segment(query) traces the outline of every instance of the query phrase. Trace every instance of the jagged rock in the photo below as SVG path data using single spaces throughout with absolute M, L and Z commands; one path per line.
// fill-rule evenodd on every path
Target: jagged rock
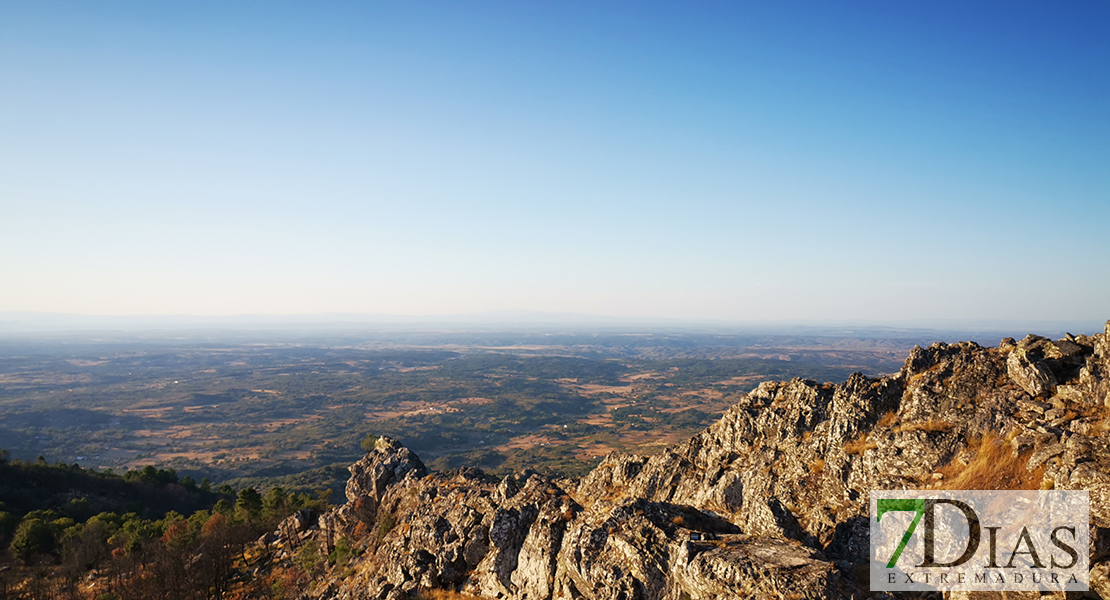
M 1097 598 L 1110 598 L 1110 563 L 1105 563 L 1093 567 L 1089 573 L 1089 586 L 1091 591 L 1098 594 Z
M 1078 384 L 1085 392 L 1084 398 L 1086 404 L 1110 407 L 1110 321 L 1107 321 L 1104 335 L 1095 335 L 1091 345 L 1092 353 L 1086 357 L 1085 364 L 1079 373 Z
M 1034 453 L 1030 458 L 1027 464 L 1027 468 L 1031 470 L 1035 469 L 1051 458 L 1061 454 L 1066 450 L 1066 446 L 1060 443 L 1056 443 L 1042 448 Z
M 278 526 L 275 536 L 274 542 L 287 545 L 296 545 L 303 541 L 312 528 L 317 522 L 318 516 L 315 510 L 311 509 L 303 509 L 296 512 L 281 522 Z
M 724 598 L 777 598 L 820 599 L 845 597 L 840 588 L 840 572 L 814 550 L 776 538 L 758 538 L 717 544 L 688 542 L 683 545 L 672 570 L 676 586 L 684 593 L 677 596 L 701 600 Z
M 417 456 L 394 439 L 382 435 L 375 443 L 374 448 L 362 459 L 349 467 L 351 475 L 345 490 L 348 500 L 353 502 L 366 497 L 379 501 L 388 486 L 411 473 L 419 478 L 427 474 L 427 469 Z
M 1009 377 L 1023 389 L 1033 397 L 1046 396 L 1052 392 L 1056 385 L 1056 380 L 1050 368 L 1044 365 L 1040 358 L 1025 348 L 1020 346 L 1008 354 L 1007 369 Z
M 1110 414 L 1104 409 L 1110 390 L 1110 322 L 1106 334 L 1052 340 L 1034 335 L 987 349 L 971 342 L 914 347 L 899 373 L 873 380 L 857 373 L 837 386 L 802 380 L 763 383 L 727 411 L 719 421 L 687 441 L 652 457 L 612 453 L 575 486 L 531 472 L 496 480 L 475 469 L 429 474 L 419 458 L 392 439 L 380 438 L 364 459 L 352 465 L 346 504 L 320 517 L 296 514 L 279 527 L 277 544 L 295 545 L 314 535 L 329 548 L 340 535 L 356 540 L 365 553 L 357 562 L 358 578 L 330 578 L 310 595 L 316 598 L 413 598 L 425 587 L 446 588 L 511 600 L 763 598 L 854 598 L 868 595 L 857 587 L 855 572 L 866 565 L 868 549 L 867 494 L 874 489 L 926 488 L 950 483 L 946 474 L 977 461 L 981 435 L 992 431 L 1015 457 L 1029 455 L 1022 469 L 1044 473 L 1043 486 L 1089 490 L 1092 531 L 1092 589 L 1109 599 L 1110 551 Z

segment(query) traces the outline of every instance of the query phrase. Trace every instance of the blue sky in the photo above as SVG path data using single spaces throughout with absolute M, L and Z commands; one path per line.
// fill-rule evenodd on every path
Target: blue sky
M 612 2 L 103 3 L 3 2 L 0 13 L 0 310 L 111 314 L 307 314 L 338 312 L 418 315 L 523 310 L 684 319 L 858 321 L 1110 318 L 1110 6 L 1105 3 L 811 2 L 680 3 Z

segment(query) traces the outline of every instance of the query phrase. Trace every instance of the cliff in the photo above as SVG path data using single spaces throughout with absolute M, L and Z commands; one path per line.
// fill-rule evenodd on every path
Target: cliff
M 309 593 L 314 598 L 412 598 L 432 589 L 456 590 L 495 599 L 703 599 L 727 597 L 807 598 L 867 598 L 868 496 L 871 489 L 1086 489 L 1091 496 L 1091 597 L 1110 597 L 1110 322 L 1104 334 L 1052 340 L 1031 335 L 1018 342 L 1007 338 L 995 349 L 967 343 L 914 348 L 899 373 L 874 380 L 858 374 L 837 385 L 803 380 L 762 384 L 699 435 L 654 457 L 612 454 L 578 483 L 527 472 L 497 480 L 475 469 L 430 474 L 417 457 L 392 439 L 382 438 L 367 456 L 352 466 L 346 504 L 316 519 L 300 514 L 286 523 L 264 549 L 271 566 L 289 560 L 309 538 L 330 549 L 343 538 L 363 553 L 342 570 L 335 568 Z

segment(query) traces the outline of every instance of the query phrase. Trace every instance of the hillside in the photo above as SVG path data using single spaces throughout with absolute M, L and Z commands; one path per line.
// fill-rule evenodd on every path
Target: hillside
M 315 519 L 298 514 L 260 545 L 253 566 L 269 576 L 304 567 L 306 551 L 326 553 L 346 549 L 332 566 L 316 562 L 307 570 L 314 582 L 301 591 L 314 598 L 413 598 L 433 589 L 512 599 L 580 598 L 618 600 L 741 597 L 796 598 L 866 598 L 867 498 L 872 489 L 1086 489 L 1091 493 L 1091 597 L 1110 596 L 1110 322 L 1104 334 L 1051 340 L 1033 335 L 990 348 L 968 342 L 915 348 L 896 375 L 872 379 L 856 373 L 838 385 L 799 379 L 759 385 L 703 432 L 652 457 L 613 453 L 581 480 L 552 479 L 528 470 L 498 479 L 470 467 L 448 473 L 430 473 L 416 455 L 390 438 L 380 438 L 365 457 L 350 467 L 346 504 Z
M 81 521 L 101 512 L 136 513 L 145 518 L 159 517 L 169 511 L 187 514 L 210 507 L 223 496 L 208 489 L 207 482 L 202 490 L 191 478 L 179 479 L 173 470 L 148 468 L 124 473 L 120 475 L 83 469 L 76 465 L 48 465 L 44 462 L 33 463 L 7 462 L 0 454 L 0 511 L 12 514 L 17 520 L 34 511 L 51 510 Z M 0 542 L 9 533 L 0 529 Z

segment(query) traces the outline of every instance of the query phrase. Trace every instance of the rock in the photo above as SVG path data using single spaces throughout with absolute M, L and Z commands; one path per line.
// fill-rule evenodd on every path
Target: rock
M 353 502 L 364 497 L 372 498 L 376 501 L 380 500 L 387 486 L 400 480 L 410 473 L 418 477 L 426 475 L 427 469 L 417 456 L 394 439 L 383 436 L 377 440 L 373 449 L 361 460 L 349 467 L 351 475 L 346 488 L 346 497 Z
M 1092 568 L 1089 573 L 1089 585 L 1090 591 L 1098 594 L 1097 598 L 1110 598 L 1110 563 L 1103 563 Z
M 1062 400 L 1066 403 L 1082 403 L 1084 399 L 1085 393 L 1081 386 L 1075 385 L 1058 385 L 1055 391 L 1055 398 Z
M 1055 443 L 1044 447 L 1034 452 L 1027 464 L 1027 468 L 1031 471 L 1035 469 L 1051 458 L 1062 454 L 1066 449 L 1065 444 L 1059 443 Z
M 868 561 L 868 493 L 875 489 L 922 489 L 953 481 L 947 474 L 976 462 L 984 431 L 1008 440 L 1015 455 L 1033 451 L 1022 472 L 999 472 L 996 486 L 1040 468 L 1055 488 L 1089 490 L 1092 533 L 1092 589 L 1110 599 L 1107 585 L 1110 531 L 1110 439 L 1103 432 L 1098 408 L 1110 390 L 1110 335 L 1100 334 L 1053 341 L 1033 335 L 994 349 L 967 343 L 915 347 L 898 374 L 875 379 L 856 374 L 836 386 L 804 380 L 763 383 L 724 413 L 719 421 L 686 441 L 651 457 L 613 453 L 574 486 L 530 471 L 496 480 L 471 467 L 452 473 L 429 473 L 417 456 L 394 440 L 381 437 L 366 457 L 352 465 L 346 504 L 321 516 L 297 513 L 280 525 L 273 544 L 290 550 L 312 537 L 329 548 L 343 534 L 367 551 L 352 561 L 355 579 L 332 572 L 309 594 L 310 599 L 417 598 L 425 588 L 442 588 L 509 600 L 763 598 L 861 598 L 869 595 L 855 580 Z M 972 598 L 978 595 L 951 593 L 947 598 Z
M 1020 408 L 1040 413 L 1044 413 L 1053 408 L 1052 404 L 1037 401 L 1030 398 L 1021 398 L 1017 401 Z
M 1057 383 L 1051 370 L 1042 363 L 1040 359 L 1020 346 L 1012 351 L 1007 359 L 1007 371 L 1010 378 L 1025 391 L 1034 397 L 1045 396 L 1051 393 Z
M 1033 448 L 1036 439 L 1030 435 L 1018 435 L 1011 440 L 1011 444 L 1013 448 L 1015 455 L 1023 453 Z
M 776 538 L 753 538 L 736 541 L 725 540 L 718 544 L 701 544 L 690 542 L 682 545 L 672 567 L 673 581 L 679 593 L 670 596 L 704 600 L 723 598 L 787 598 L 810 599 L 841 598 L 839 569 L 821 558 L 814 550 Z

